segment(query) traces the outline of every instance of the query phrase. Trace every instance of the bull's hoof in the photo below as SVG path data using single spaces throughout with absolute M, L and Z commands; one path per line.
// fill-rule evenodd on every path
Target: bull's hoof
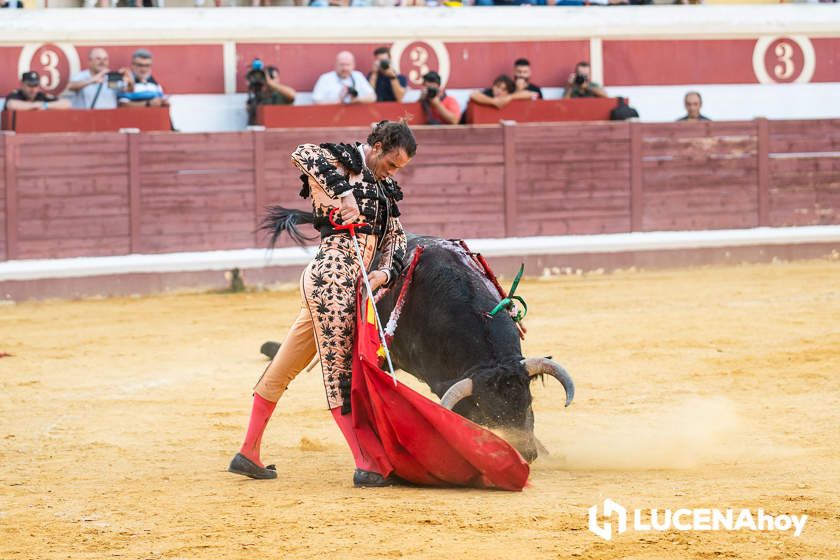
M 280 343 L 273 341 L 267 341 L 261 345 L 260 352 L 270 359 L 273 359 L 277 352 L 278 352 L 281 345 Z
M 227 471 L 237 474 L 249 477 L 253 479 L 273 479 L 277 478 L 277 474 L 275 465 L 269 465 L 265 467 L 261 467 L 240 453 L 237 453 L 232 460 Z
M 360 469 L 356 469 L 353 476 L 353 483 L 355 487 L 385 487 L 400 484 L 400 481 L 394 476 L 384 477 L 379 473 L 369 471 L 365 471 Z

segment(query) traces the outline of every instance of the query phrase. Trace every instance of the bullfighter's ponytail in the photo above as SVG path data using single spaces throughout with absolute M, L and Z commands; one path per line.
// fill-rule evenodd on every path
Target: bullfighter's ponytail
M 372 146 L 378 142 L 382 143 L 382 150 L 386 153 L 396 149 L 404 149 L 409 158 L 415 155 L 417 147 L 415 139 L 412 132 L 408 126 L 406 119 L 401 119 L 397 122 L 384 120 L 376 124 L 367 139 L 367 143 Z

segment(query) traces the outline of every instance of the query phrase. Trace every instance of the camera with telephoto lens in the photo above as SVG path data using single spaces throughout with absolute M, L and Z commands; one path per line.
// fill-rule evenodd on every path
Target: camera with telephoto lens
M 112 89 L 119 89 L 120 85 L 123 80 L 123 74 L 118 71 L 109 71 L 106 78 L 108 87 Z
M 383 59 L 379 60 L 379 66 L 382 71 L 387 71 L 390 67 L 390 61 L 387 59 Z
M 579 73 L 576 73 L 574 80 L 574 83 L 579 86 L 584 84 L 587 80 L 587 76 Z
M 354 98 L 358 97 L 359 93 L 357 89 L 351 86 L 347 88 L 347 93 L 350 97 Z
M 439 93 L 439 88 L 435 87 L 427 87 L 426 90 L 426 99 L 430 100 L 436 98 Z
M 258 58 L 254 58 L 251 64 L 251 68 L 246 75 L 246 80 L 248 83 L 249 90 L 258 91 L 266 84 L 266 76 L 263 62 Z

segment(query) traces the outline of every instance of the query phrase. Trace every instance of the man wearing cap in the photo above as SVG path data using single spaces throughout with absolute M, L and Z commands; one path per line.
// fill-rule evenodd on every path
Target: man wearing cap
M 54 96 L 41 91 L 39 74 L 35 71 L 29 71 L 23 73 L 21 77 L 21 87 L 11 93 L 6 97 L 5 110 L 14 111 L 55 109 L 65 109 L 70 108 L 70 104 L 69 100 L 63 99 L 58 99 Z
M 461 115 L 460 107 L 457 101 L 452 97 L 447 95 L 445 91 L 441 88 L 441 77 L 436 71 L 429 71 L 423 77 L 423 89 L 421 95 L 420 101 L 426 117 L 426 122 L 431 125 L 444 124 L 457 124 Z

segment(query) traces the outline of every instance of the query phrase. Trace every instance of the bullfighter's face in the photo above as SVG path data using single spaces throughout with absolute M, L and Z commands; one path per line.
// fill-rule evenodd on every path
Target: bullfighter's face
M 383 152 L 382 143 L 378 142 L 368 151 L 366 164 L 373 173 L 377 180 L 382 180 L 392 176 L 402 168 L 406 166 L 411 159 L 403 148 L 393 149 L 387 152 Z

